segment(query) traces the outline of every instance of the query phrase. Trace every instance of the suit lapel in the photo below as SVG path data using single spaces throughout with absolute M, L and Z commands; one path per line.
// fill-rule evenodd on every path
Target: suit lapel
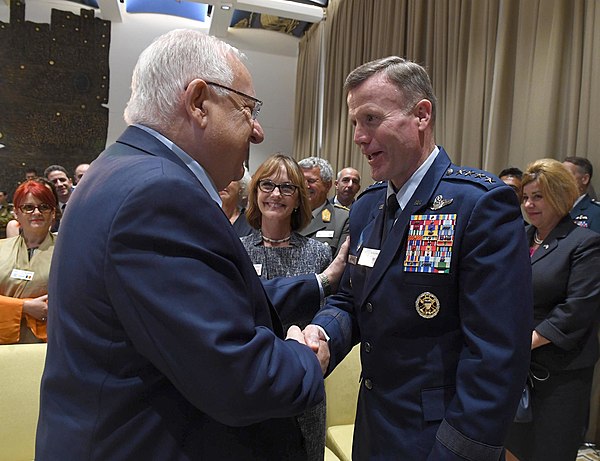
M 303 235 L 307 235 L 315 233 L 320 230 L 321 230 L 325 227 L 324 223 L 320 220 L 320 216 L 318 214 L 316 218 L 315 216 L 311 221 L 308 226 L 301 230 L 301 234 Z
M 531 258 L 531 264 L 533 265 L 556 249 L 558 245 L 557 239 L 554 239 L 547 242 L 549 243 L 544 243 L 538 247 L 538 248 L 533 254 Z
M 571 220 L 570 216 L 568 215 L 562 219 L 556 227 L 552 230 L 548 236 L 531 257 L 531 263 L 532 265 L 536 263 L 558 248 L 558 241 L 566 236 L 575 225 Z M 530 242 L 533 235 L 535 229 L 532 225 L 528 231 L 528 236 Z
M 331 210 L 332 206 L 327 201 L 325 205 L 318 213 L 305 228 L 300 231 L 301 235 L 305 235 L 304 236 L 315 233 L 320 230 L 326 228 L 326 223 L 323 222 L 322 215 L 323 211 L 327 209 L 330 211 L 331 220 L 333 223 L 334 215 L 332 208 Z
M 441 147 L 438 155 L 406 206 L 401 213 L 386 239 L 370 274 L 365 281 L 363 294 L 361 298 L 361 305 L 388 269 L 396 256 L 402 249 L 407 232 L 407 227 L 410 221 L 410 215 L 419 214 L 431 201 L 433 195 L 441 179 L 451 164 L 450 159 Z M 367 241 L 380 243 L 382 231 L 384 210 L 381 210 L 376 220 L 372 234 Z
M 381 239 L 385 217 L 385 207 L 383 203 L 378 204 L 378 211 L 374 215 L 374 219 L 371 219 L 368 225 L 363 230 L 360 237 L 359 246 L 370 248 L 380 248 L 381 244 Z

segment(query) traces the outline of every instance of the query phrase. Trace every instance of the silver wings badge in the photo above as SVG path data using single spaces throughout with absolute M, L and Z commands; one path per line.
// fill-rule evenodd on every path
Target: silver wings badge
M 436 211 L 452 203 L 454 199 L 444 199 L 442 195 L 437 195 L 430 206 L 430 210 Z

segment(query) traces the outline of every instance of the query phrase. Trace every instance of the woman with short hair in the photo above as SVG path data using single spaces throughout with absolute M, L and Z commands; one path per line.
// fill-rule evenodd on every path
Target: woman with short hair
M 576 459 L 578 449 L 582 443 L 587 423 L 594 366 L 598 358 L 598 345 L 597 334 L 600 303 L 600 234 L 574 225 L 569 213 L 579 194 L 573 177 L 560 162 L 550 159 L 542 159 L 529 164 L 522 180 L 522 207 L 528 222 L 527 235 L 529 240 L 533 281 L 534 321 L 531 344 L 531 368 L 530 372 L 532 421 L 513 423 L 506 444 L 507 449 L 520 461 L 567 461 Z
M 15 192 L 13 200 L 15 213 L 22 233 L 14 237 L 0 240 L 0 344 L 46 342 L 46 335 L 48 279 L 51 260 L 55 242 L 55 237 L 50 231 L 58 201 L 53 186 L 44 179 L 38 178 L 22 183 Z

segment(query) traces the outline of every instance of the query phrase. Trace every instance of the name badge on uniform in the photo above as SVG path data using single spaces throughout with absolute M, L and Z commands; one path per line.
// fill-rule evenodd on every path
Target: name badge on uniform
M 406 253 L 404 263 L 404 272 L 435 273 L 450 273 L 450 265 L 452 256 L 455 227 L 457 214 L 432 214 L 430 215 L 411 215 Z
M 358 265 L 366 266 L 369 267 L 373 267 L 379 255 L 380 251 L 379 249 L 373 249 L 364 247 L 362 251 L 360 256 L 358 260 Z
M 334 236 L 334 230 L 319 230 L 321 231 L 317 231 L 317 232 L 315 235 L 316 238 L 333 238 Z
M 253 264 L 255 270 L 258 276 L 260 277 L 262 273 L 262 264 Z
M 34 276 L 34 272 L 30 271 L 17 269 L 13 269 L 11 273 L 10 278 L 29 281 L 32 280 L 33 276 Z

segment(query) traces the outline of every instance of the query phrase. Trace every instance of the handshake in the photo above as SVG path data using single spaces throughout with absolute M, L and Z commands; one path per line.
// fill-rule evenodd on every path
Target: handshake
M 323 373 L 327 370 L 330 358 L 330 353 L 328 343 L 323 331 L 315 325 L 311 324 L 301 331 L 298 326 L 294 325 L 289 328 L 287 334 L 286 339 L 293 339 L 309 347 L 315 352 Z M 337 291 L 338 285 L 345 269 L 349 251 L 350 240 L 347 236 L 345 240 L 340 248 L 338 254 L 332 262 L 323 273 L 333 292 Z
M 310 324 L 302 331 L 298 326 L 294 325 L 289 328 L 287 334 L 286 339 L 293 339 L 311 348 L 315 352 L 323 373 L 324 375 L 329 365 L 330 353 L 328 343 L 323 331 L 315 325 Z

